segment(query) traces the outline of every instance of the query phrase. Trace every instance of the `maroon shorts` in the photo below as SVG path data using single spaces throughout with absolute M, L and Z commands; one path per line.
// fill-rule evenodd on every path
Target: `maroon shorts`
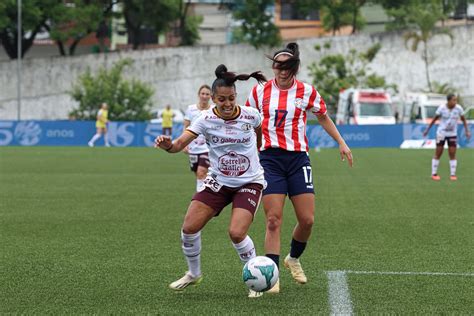
M 202 191 L 195 193 L 192 199 L 199 201 L 211 207 L 216 213 L 215 217 L 219 215 L 223 208 L 230 204 L 232 201 L 232 208 L 242 208 L 247 210 L 254 215 L 258 208 L 261 199 L 263 187 L 261 184 L 254 183 L 250 183 L 240 187 L 234 188 L 222 186 L 218 192 L 213 191 L 211 188 L 207 187 Z
M 162 135 L 171 136 L 172 136 L 172 128 L 167 128 L 163 127 L 162 130 Z
M 447 140 L 448 146 L 449 147 L 457 147 L 457 136 L 450 136 L 446 137 L 443 137 L 437 138 L 436 146 L 444 146 L 444 145 Z
M 210 165 L 208 153 L 204 153 L 200 154 L 189 154 L 189 162 L 191 171 L 196 172 L 199 166 L 201 166 L 207 169 Z

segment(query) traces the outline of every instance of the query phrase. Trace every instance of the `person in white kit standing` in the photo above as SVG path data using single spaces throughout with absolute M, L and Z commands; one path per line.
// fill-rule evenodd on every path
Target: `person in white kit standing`
M 471 135 L 465 118 L 463 109 L 457 102 L 457 97 L 453 94 L 447 94 L 447 104 L 438 107 L 435 116 L 425 131 L 423 135 L 426 136 L 433 125 L 440 118 L 440 122 L 437 130 L 436 139 L 436 145 L 435 154 L 432 160 L 432 174 L 431 178 L 435 181 L 439 181 L 440 177 L 438 173 L 439 160 L 441 157 L 444 149 L 444 145 L 447 140 L 448 146 L 448 150 L 450 162 L 450 178 L 453 182 L 457 180 L 456 172 L 457 166 L 456 152 L 457 148 L 457 126 L 459 119 L 463 122 L 466 136 L 469 139 Z
M 260 164 L 257 149 L 261 142 L 261 124 L 262 120 L 259 112 L 254 109 L 237 105 L 236 100 L 235 81 L 254 78 L 259 82 L 265 82 L 265 77 L 258 71 L 249 75 L 230 73 L 224 65 L 219 65 L 215 71 L 217 77 L 212 86 L 212 98 L 216 106 L 211 109 L 202 112 L 183 133 L 180 137 L 173 141 L 169 136 L 158 136 L 155 140 L 155 146 L 172 153 L 176 153 L 182 150 L 200 135 L 204 136 L 209 146 L 210 167 L 204 183 L 199 192 L 195 193 L 188 208 L 181 231 L 182 249 L 188 265 L 188 270 L 183 277 L 168 285 L 172 290 L 179 291 L 183 290 L 190 285 L 198 285 L 202 280 L 200 255 L 201 249 L 201 231 L 212 218 L 219 215 L 223 208 L 232 202 L 232 210 L 228 234 L 243 264 L 256 256 L 254 243 L 247 233 L 259 204 L 265 184 L 263 168 Z M 249 297 L 258 297 L 262 294 L 250 290 Z
M 191 171 L 195 173 L 196 177 L 196 192 L 201 187 L 206 176 L 209 166 L 209 159 L 208 155 L 209 151 L 204 135 L 200 135 L 190 143 L 184 150 L 184 151 L 188 153 L 190 166 Z M 199 102 L 196 104 L 189 105 L 186 111 L 184 119 L 184 131 L 190 126 L 191 122 L 199 116 L 201 112 L 210 108 L 211 88 L 207 85 L 202 85 L 198 91 Z

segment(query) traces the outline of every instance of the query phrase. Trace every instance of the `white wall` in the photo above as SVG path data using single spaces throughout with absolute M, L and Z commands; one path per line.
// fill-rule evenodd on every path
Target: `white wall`
M 126 71 L 126 77 L 137 78 L 150 84 L 156 90 L 153 99 L 155 107 L 162 107 L 168 103 L 177 108 L 183 108 L 196 101 L 197 88 L 204 83 L 211 84 L 214 78 L 214 71 L 217 64 L 224 63 L 231 70 L 241 73 L 249 73 L 256 70 L 262 70 L 267 76 L 271 76 L 270 61 L 263 55 L 270 50 L 257 50 L 247 45 L 218 45 L 212 46 L 185 47 L 88 55 L 67 58 L 61 57 L 23 60 L 22 87 L 23 95 L 21 119 L 66 119 L 70 110 L 77 106 L 68 93 L 78 76 L 88 68 L 94 71 L 102 66 L 109 67 L 115 62 L 123 58 L 132 58 L 135 64 Z M 427 88 L 424 67 L 420 52 L 415 53 L 406 49 L 402 37 L 398 34 L 393 34 L 347 36 L 300 40 L 302 66 L 299 76 L 301 80 L 312 82 L 306 67 L 323 55 L 313 49 L 315 44 L 323 45 L 327 41 L 331 42 L 330 53 L 346 53 L 352 48 L 363 50 L 378 42 L 382 43 L 382 48 L 370 67 L 378 74 L 386 77 L 388 83 L 396 83 L 401 91 Z M 430 66 L 432 81 L 447 82 L 469 95 L 474 94 L 474 26 L 454 27 L 455 43 L 451 45 L 449 38 L 444 36 L 436 38 L 428 44 L 435 58 Z M 0 62 L 0 119 L 17 119 L 16 87 L 16 63 L 12 61 Z M 237 84 L 239 102 L 244 102 L 254 82 L 254 81 Z

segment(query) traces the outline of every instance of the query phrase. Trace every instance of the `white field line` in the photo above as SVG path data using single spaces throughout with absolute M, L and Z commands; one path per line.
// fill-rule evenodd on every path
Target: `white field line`
M 419 275 L 430 276 L 453 276 L 470 277 L 474 277 L 474 273 L 460 273 L 438 272 L 394 272 L 372 271 L 358 271 L 348 270 L 344 270 L 342 271 L 330 271 L 333 272 L 343 272 L 347 274 L 363 274 L 370 275 L 368 274 L 381 275 L 411 275 L 415 276 Z
M 331 311 L 331 315 L 353 315 L 352 304 L 350 297 L 350 293 L 347 282 L 346 273 L 345 271 L 329 271 L 326 272 L 328 280 L 329 294 L 329 303 Z
M 352 302 L 350 296 L 350 292 L 347 281 L 347 274 L 372 275 L 398 275 L 421 276 L 444 276 L 467 277 L 474 277 L 474 273 L 460 273 L 438 272 L 412 272 L 368 271 L 338 270 L 340 271 L 325 271 L 328 279 L 329 295 L 329 303 L 331 311 L 331 315 L 352 315 L 353 311 Z

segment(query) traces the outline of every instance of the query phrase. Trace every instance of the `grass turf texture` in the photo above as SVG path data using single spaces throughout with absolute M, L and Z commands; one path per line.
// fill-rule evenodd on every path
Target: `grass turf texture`
M 281 271 L 281 293 L 251 300 L 246 297 L 246 289 L 241 279 L 242 266 L 228 237 L 229 208 L 208 224 L 203 232 L 202 266 L 204 279 L 200 286 L 176 294 L 167 288 L 169 283 L 182 276 L 186 268 L 180 245 L 180 227 L 195 186 L 193 174 L 189 170 L 185 154 L 172 155 L 148 148 L 2 147 L 0 153 L 0 313 L 55 314 L 86 313 L 114 314 L 120 313 L 185 314 L 329 314 L 327 271 L 342 270 L 474 273 L 474 150 L 458 150 L 458 182 L 449 182 L 447 152 L 440 163 L 441 182 L 429 179 L 432 150 L 354 149 L 355 167 L 351 170 L 340 161 L 337 150 L 324 150 L 311 154 L 317 195 L 314 233 L 302 260 L 310 283 L 303 286 L 296 284 L 287 271 Z M 399 314 L 442 313 L 469 314 L 474 312 L 474 277 L 375 275 L 347 275 L 354 313 L 395 313 Z M 291 204 L 287 202 L 282 233 L 282 259 L 287 252 L 295 219 Z M 250 232 L 259 254 L 263 254 L 264 214 L 261 206 Z

